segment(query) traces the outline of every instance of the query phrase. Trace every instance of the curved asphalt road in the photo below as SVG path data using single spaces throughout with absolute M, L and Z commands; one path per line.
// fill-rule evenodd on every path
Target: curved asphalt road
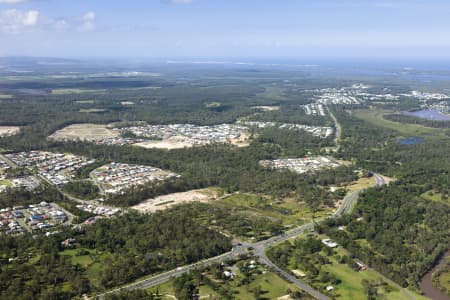
M 208 266 L 215 263 L 220 263 L 237 257 L 253 249 L 260 263 L 265 265 L 276 272 L 285 279 L 311 295 L 317 299 L 322 300 L 330 300 L 327 296 L 316 290 L 303 281 L 296 278 L 296 277 L 280 268 L 268 259 L 264 251 L 270 247 L 296 237 L 306 232 L 314 230 L 315 223 L 325 220 L 321 219 L 295 228 L 277 236 L 261 241 L 254 243 L 248 243 L 238 244 L 233 247 L 231 251 L 215 257 L 203 260 L 193 264 L 184 266 L 156 275 L 144 279 L 121 287 L 96 296 L 90 299 L 102 299 L 105 294 L 116 293 L 122 290 L 133 289 L 146 289 L 163 283 L 173 278 L 196 269 Z M 350 212 L 353 207 L 356 203 L 359 194 L 361 190 L 350 192 L 345 196 L 340 206 L 335 212 L 332 217 L 339 217 Z M 386 183 L 383 177 L 378 174 L 374 174 L 377 186 L 381 186 Z

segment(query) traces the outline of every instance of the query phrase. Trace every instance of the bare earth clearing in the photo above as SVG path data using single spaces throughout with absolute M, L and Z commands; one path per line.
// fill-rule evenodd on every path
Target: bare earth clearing
M 280 107 L 278 106 L 253 106 L 255 107 L 251 107 L 255 109 L 260 109 L 264 111 L 275 111 L 280 109 Z
M 151 140 L 134 144 L 136 146 L 148 149 L 165 149 L 169 150 L 176 149 L 188 148 L 196 146 L 202 146 L 206 144 L 195 144 L 191 142 L 183 137 L 172 137 L 168 139 L 158 140 Z M 230 140 L 230 144 L 240 147 L 244 147 L 249 146 L 248 140 L 249 138 L 249 133 L 242 133 L 239 138 Z
M 7 136 L 14 135 L 20 132 L 20 127 L 14 126 L 0 126 L 0 137 L 3 136 Z
M 171 140 L 150 140 L 152 141 L 148 141 L 134 144 L 136 146 L 148 149 L 153 149 L 151 148 L 158 149 L 169 149 L 167 150 L 175 149 L 179 149 L 193 147 L 194 145 L 188 142 L 183 141 Z
M 131 207 L 132 208 L 141 212 L 148 213 L 166 209 L 173 205 L 192 202 L 207 202 L 211 200 L 217 199 L 218 195 L 217 193 L 211 190 L 207 189 L 201 190 L 193 190 L 185 192 L 174 193 L 149 199 L 141 203 Z
M 89 124 L 73 124 L 57 131 L 50 136 L 49 138 L 57 140 L 81 140 L 92 141 L 115 137 L 119 136 L 119 133 L 107 127 L 107 125 Z

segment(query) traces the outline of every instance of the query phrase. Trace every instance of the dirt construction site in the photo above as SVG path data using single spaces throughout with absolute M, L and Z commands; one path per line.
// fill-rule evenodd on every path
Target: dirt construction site
M 73 124 L 57 131 L 50 136 L 49 138 L 57 140 L 76 140 L 93 141 L 116 137 L 120 136 L 119 132 L 113 130 L 106 125 L 90 124 Z
M 0 126 L 0 137 L 5 136 L 15 135 L 15 134 L 19 133 L 20 129 L 19 127 L 13 126 Z
M 201 190 L 193 190 L 185 192 L 174 193 L 146 200 L 143 202 L 131 207 L 134 209 L 141 212 L 146 213 L 151 213 L 159 210 L 163 210 L 168 208 L 174 205 L 192 202 L 208 202 L 214 200 L 218 198 L 217 192 L 206 189 Z

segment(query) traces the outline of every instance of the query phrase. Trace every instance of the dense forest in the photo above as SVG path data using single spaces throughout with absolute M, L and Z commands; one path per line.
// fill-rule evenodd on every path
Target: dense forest
M 212 76 L 209 70 L 202 70 L 195 79 L 186 70 L 183 74 L 171 73 L 166 78 L 104 78 L 27 80 L 23 81 L 7 80 L 0 84 L 1 89 L 13 95 L 11 99 L 1 99 L 0 125 L 22 126 L 19 135 L 0 138 L 0 150 L 6 152 L 40 149 L 78 154 L 97 159 L 97 163 L 78 170 L 75 181 L 64 188 L 66 192 L 81 198 L 92 199 L 98 194 L 96 187 L 83 181 L 95 167 L 111 161 L 149 165 L 182 174 L 180 178 L 160 184 L 150 184 L 128 190 L 124 195 L 107 197 L 107 203 L 125 207 L 159 195 L 213 186 L 221 187 L 226 193 L 245 192 L 269 196 L 275 200 L 290 197 L 306 203 L 313 211 L 324 205 L 331 207 L 340 196 L 329 191 L 329 186 L 338 186 L 357 179 L 356 168 L 389 175 L 396 181 L 385 187 L 369 189 L 363 193 L 351 215 L 328 221 L 317 229 L 333 238 L 358 258 L 404 286 L 414 286 L 442 252 L 448 249 L 450 166 L 449 154 L 450 138 L 443 135 L 422 135 L 423 142 L 412 145 L 401 145 L 398 140 L 405 137 L 396 130 L 374 125 L 352 115 L 353 106 L 330 106 L 342 127 L 342 137 L 335 157 L 354 163 L 349 166 L 307 174 L 268 170 L 259 165 L 260 160 L 323 154 L 333 143 L 331 138 L 321 139 L 304 132 L 270 128 L 254 131 L 250 146 L 239 148 L 224 144 L 167 151 L 126 146 L 104 146 L 81 142 L 62 143 L 48 140 L 48 135 L 65 126 L 76 123 L 97 123 L 144 121 L 151 124 L 188 123 L 203 125 L 233 123 L 240 119 L 269 122 L 297 123 L 332 127 L 333 121 L 327 117 L 307 116 L 301 106 L 311 102 L 316 93 L 310 89 L 348 86 L 353 81 L 328 79 L 314 80 L 299 73 L 268 71 L 222 71 Z M 225 252 L 231 248 L 230 240 L 214 229 L 220 229 L 241 237 L 255 236 L 259 239 L 282 232 L 281 221 L 247 215 L 206 204 L 190 204 L 149 215 L 130 213 L 109 219 L 98 219 L 94 225 L 70 228 L 49 237 L 25 234 L 18 236 L 0 235 L 0 299 L 65 299 L 95 291 L 100 291 L 128 282 L 141 276 L 174 268 Z M 339 281 L 315 266 L 328 263 L 320 252 L 329 251 L 314 241 L 285 244 L 269 253 L 276 262 L 286 267 L 293 253 L 296 263 L 316 275 L 325 284 Z M 12 189 L 0 194 L 0 208 L 54 201 L 78 216 L 75 223 L 94 216 L 77 208 L 54 188 L 45 185 L 32 192 Z M 175 282 L 175 292 L 182 298 L 195 294 L 198 286 L 194 277 L 188 276 Z M 398 115 L 387 115 L 388 120 L 434 127 L 448 127 L 448 122 L 439 123 Z M 417 101 L 401 99 L 400 103 L 386 103 L 360 106 L 407 109 L 417 105 Z M 153 294 L 145 292 L 126 292 L 110 299 L 154 298 Z M 368 88 L 368 92 L 381 93 L 388 84 L 384 83 Z M 279 110 L 262 112 L 256 105 L 277 105 Z M 61 242 L 73 237 L 77 241 L 73 248 L 65 249 Z M 394 92 L 406 92 L 407 87 L 388 85 Z M 68 93 L 58 89 L 91 89 L 91 91 Z M 343 257 L 342 263 L 350 264 L 351 260 Z M 346 231 L 336 229 L 345 224 Z
M 40 237 L 32 238 L 29 234 L 15 237 L 0 235 L 0 249 L 2 256 L 0 263 L 0 299 L 65 299 L 95 290 L 101 290 L 125 283 L 144 275 L 159 272 L 197 261 L 201 259 L 217 255 L 230 249 L 230 240 L 222 235 L 194 221 L 188 209 L 179 209 L 148 215 L 141 215 L 130 213 L 115 218 L 99 220 L 93 225 L 65 231 L 50 237 Z M 60 242 L 70 238 L 75 239 L 76 254 L 69 253 Z M 94 264 L 84 265 L 77 263 L 76 255 L 91 258 Z M 98 277 L 87 276 L 94 268 Z M 17 258 L 11 263 L 7 258 Z
M 419 196 L 426 190 L 423 186 L 409 184 L 407 181 L 400 180 L 388 187 L 368 190 L 362 194 L 352 215 L 338 220 L 331 220 L 319 228 L 320 232 L 325 232 L 360 259 L 403 286 L 417 286 L 422 275 L 431 268 L 436 258 L 450 247 L 448 235 L 450 208 L 447 204 L 425 200 Z M 347 225 L 345 232 L 337 230 L 337 226 Z M 366 240 L 368 244 L 359 244 L 360 239 Z
M 343 138 L 339 154 L 344 158 L 353 157 L 357 165 L 367 169 L 394 176 L 398 179 L 386 187 L 369 189 L 362 194 L 351 216 L 329 221 L 319 229 L 328 234 L 358 257 L 403 286 L 417 286 L 420 278 L 431 267 L 438 256 L 450 247 L 448 235 L 450 208 L 448 200 L 450 181 L 450 160 L 448 159 L 449 139 L 435 136 L 425 136 L 423 143 L 412 145 L 402 145 L 397 142 L 398 133 L 391 130 L 372 126 L 343 112 L 338 112 L 343 129 Z M 441 201 L 431 201 L 423 196 L 430 192 L 442 195 Z M 336 230 L 339 225 L 347 225 L 347 231 Z M 368 245 L 359 243 L 360 238 L 366 240 Z

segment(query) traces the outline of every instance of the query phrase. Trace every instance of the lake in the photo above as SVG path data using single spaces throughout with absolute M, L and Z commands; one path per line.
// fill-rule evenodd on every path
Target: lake
M 445 114 L 435 109 L 425 109 L 423 110 L 412 111 L 406 112 L 402 112 L 402 114 L 409 116 L 411 116 L 424 119 L 436 121 L 450 121 L 450 116 Z

